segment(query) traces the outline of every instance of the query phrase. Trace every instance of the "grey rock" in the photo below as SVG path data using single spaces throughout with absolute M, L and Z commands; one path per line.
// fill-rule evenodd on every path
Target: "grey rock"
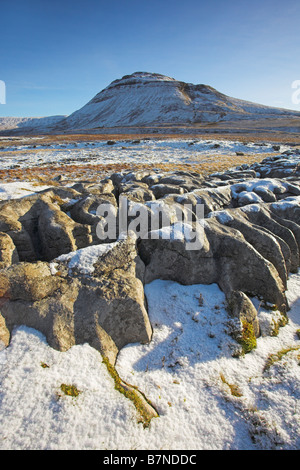
M 232 291 L 227 299 L 230 313 L 231 316 L 237 319 L 241 322 L 246 321 L 247 323 L 252 325 L 255 336 L 258 337 L 260 336 L 260 332 L 259 321 L 257 315 L 257 311 L 253 304 L 247 295 L 242 292 L 238 291 Z
M 0 269 L 10 266 L 10 265 L 19 261 L 19 257 L 15 246 L 11 237 L 6 233 L 0 232 Z
M 202 233 L 198 235 L 202 237 L 202 248 L 198 250 L 186 250 L 186 242 L 181 240 L 140 240 L 139 245 L 139 253 L 145 264 L 145 284 L 156 279 L 163 279 L 176 281 L 186 285 L 200 283 L 206 284 L 217 283 L 226 294 L 236 290 L 263 298 L 265 301 L 274 303 L 284 312 L 287 308 L 287 303 L 284 292 L 284 285 L 275 267 L 255 250 L 245 239 L 239 231 L 232 228 L 223 226 L 213 219 L 207 219 Z
M 92 241 L 90 235 L 90 229 L 88 225 L 82 225 L 75 222 L 66 214 L 58 209 L 52 204 L 48 203 L 44 203 L 44 207 L 40 214 L 38 221 L 38 227 L 43 258 L 49 261 L 61 255 L 89 245 Z
M 173 194 L 182 194 L 185 192 L 183 188 L 174 184 L 163 184 L 159 183 L 152 186 L 150 188 L 156 199 L 160 199 L 166 195 Z
M 288 269 L 291 264 L 286 265 L 286 260 L 282 252 L 281 244 L 273 234 L 266 231 L 259 226 L 248 221 L 242 209 L 229 209 L 225 211 L 220 211 L 210 214 L 213 216 L 222 224 L 229 226 L 241 232 L 247 242 L 251 244 L 262 256 L 272 263 L 277 270 L 280 277 L 285 287 L 287 286 Z
M 48 342 L 53 348 L 64 351 L 76 344 L 89 343 L 114 363 L 119 350 L 128 343 L 137 342 L 150 342 L 152 331 L 145 305 L 143 284 L 136 276 L 137 271 L 141 272 L 141 262 L 138 258 L 134 239 L 129 238 L 120 242 L 108 252 L 104 259 L 99 258 L 92 275 L 88 276 L 75 271 L 70 275 L 63 262 L 58 262 L 56 274 L 52 274 L 49 263 L 45 262 L 29 263 L 20 263 L 0 271 L 0 286 L 1 312 L 6 324 L 6 328 L 11 332 L 14 326 L 23 324 L 41 331 L 45 335 Z

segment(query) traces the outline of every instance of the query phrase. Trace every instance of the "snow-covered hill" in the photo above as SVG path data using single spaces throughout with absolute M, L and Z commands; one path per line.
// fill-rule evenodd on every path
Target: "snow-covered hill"
M 161 74 L 142 72 L 136 72 L 131 75 L 127 75 L 120 79 L 114 81 L 97 95 L 83 107 L 66 118 L 58 126 L 67 129 L 89 129 L 99 127 L 132 126 L 155 124 L 189 124 L 201 122 L 217 122 L 221 120 L 276 118 L 286 116 L 300 116 L 300 112 L 265 106 L 229 97 L 206 85 L 195 85 L 179 81 Z
M 0 131 L 10 130 L 14 129 L 18 129 L 26 131 L 31 130 L 35 130 L 41 132 L 50 129 L 55 126 L 58 122 L 62 120 L 66 116 L 56 115 L 58 116 L 42 117 L 24 117 L 20 118 L 16 117 L 0 117 Z
M 201 84 L 197 85 L 180 81 L 157 73 L 136 72 L 114 81 L 81 108 L 68 116 L 54 116 L 42 118 L 0 118 L 0 131 L 7 130 L 15 130 L 29 133 L 46 131 L 65 132 L 76 130 L 84 130 L 113 127 L 156 126 L 169 124 L 187 126 L 197 123 L 217 123 L 221 121 L 257 120 L 300 117 L 300 112 L 284 109 L 270 107 L 233 98 L 221 93 L 209 86 Z

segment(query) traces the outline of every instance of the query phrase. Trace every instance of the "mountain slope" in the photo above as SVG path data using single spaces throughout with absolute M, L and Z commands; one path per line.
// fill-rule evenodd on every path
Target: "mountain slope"
M 206 85 L 195 85 L 179 81 L 159 74 L 143 72 L 137 72 L 114 81 L 80 109 L 61 121 L 58 126 L 67 129 L 90 129 L 98 127 L 133 126 L 170 123 L 175 124 L 189 124 L 203 122 L 217 122 L 225 120 L 271 118 L 287 116 L 292 117 L 300 116 L 300 112 L 269 107 L 229 97 Z
M 40 131 L 47 130 L 54 126 L 64 118 L 66 117 L 58 115 L 59 116 L 41 117 L 30 117 L 26 118 L 26 117 L 21 118 L 15 117 L 0 117 L 0 131 L 16 129 L 25 130 L 23 131 L 34 130 Z
M 136 72 L 114 81 L 100 92 L 83 107 L 68 116 L 53 116 L 41 118 L 0 118 L 0 132 L 8 131 L 14 133 L 68 132 L 101 128 L 120 127 L 178 125 L 188 126 L 199 123 L 219 123 L 231 121 L 239 122 L 248 120 L 261 122 L 265 119 L 279 119 L 279 126 L 282 118 L 300 118 L 300 112 L 284 109 L 270 107 L 230 97 L 207 85 L 196 85 L 179 81 L 161 74 L 144 72 Z

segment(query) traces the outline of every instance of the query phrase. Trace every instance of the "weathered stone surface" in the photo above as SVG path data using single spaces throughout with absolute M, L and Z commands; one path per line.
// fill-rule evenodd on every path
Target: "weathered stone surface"
M 52 204 L 45 204 L 38 220 L 38 227 L 43 255 L 44 259 L 51 260 L 62 254 L 74 251 L 79 248 L 86 246 L 91 242 L 89 227 L 77 224 L 66 214 L 58 209 Z
M 288 265 L 288 271 L 297 271 L 299 264 L 299 249 L 298 244 L 292 231 L 286 226 L 280 223 L 276 220 L 270 216 L 270 212 L 262 205 L 256 205 L 254 210 L 244 210 L 245 217 L 253 224 L 260 226 L 263 230 L 267 230 L 275 236 L 281 245 L 282 250 L 285 254 L 286 262 Z
M 60 205 L 64 201 L 55 199 L 52 191 L 47 191 L 36 195 L 8 201 L 0 204 L 0 230 L 10 236 L 15 244 L 20 261 L 35 261 L 39 259 L 52 259 L 60 254 L 88 245 L 91 241 L 89 234 L 90 230 L 88 225 L 78 224 L 62 211 Z
M 293 169 L 293 175 L 281 180 L 261 182 L 258 175 L 268 174 L 264 169 L 268 162 L 212 175 L 205 180 L 198 173 L 178 171 L 173 173 L 163 173 L 147 171 L 116 173 L 96 184 L 87 181 L 74 184 L 72 188 L 57 186 L 35 195 L 0 203 L 0 340 L 6 344 L 13 325 L 25 324 L 43 332 L 51 346 L 64 351 L 74 344 L 87 342 L 100 351 L 113 363 L 120 348 L 131 342 L 148 342 L 151 337 L 151 327 L 147 313 L 143 285 L 155 279 L 169 279 L 184 284 L 217 283 L 225 293 L 235 318 L 251 323 L 257 337 L 259 330 L 256 311 L 249 297 L 258 297 L 285 313 L 288 307 L 285 295 L 288 274 L 297 270 L 300 263 L 300 187 L 297 174 L 298 168 L 290 166 L 286 157 L 274 161 L 279 172 Z M 77 255 L 80 249 L 96 247 L 99 243 L 103 244 L 89 274 L 76 268 L 69 269 L 68 260 Z M 204 209 L 205 220 L 196 228 L 200 243 L 191 250 L 194 221 L 191 216 L 196 214 L 200 204 Z M 116 224 L 116 233 L 105 239 L 105 215 L 98 207 L 105 207 Z M 181 223 L 187 220 L 192 224 L 185 236 L 178 239 L 174 235 Z M 128 228 L 136 232 L 136 237 L 130 236 L 110 245 Z M 119 217 L 124 207 L 127 217 L 124 224 Z M 56 259 L 63 254 L 71 254 L 64 258 Z M 155 226 L 150 225 L 158 214 Z M 146 227 L 138 227 L 146 220 Z M 146 218 L 138 218 L 142 212 Z M 257 198 L 260 204 L 253 204 Z M 121 208 L 121 200 L 126 205 Z
M 191 193 L 185 194 L 181 200 L 181 203 L 185 204 L 185 199 L 188 203 L 189 199 L 192 203 L 194 197 L 194 202 L 197 204 L 203 204 L 204 208 L 204 214 L 206 215 L 212 211 L 220 210 L 222 208 L 230 206 L 232 197 L 231 194 L 231 190 L 229 185 L 211 189 L 199 189 L 195 190 Z M 179 202 L 179 199 L 176 200 Z
M 45 262 L 16 264 L 0 272 L 0 283 L 1 311 L 9 332 L 16 325 L 24 324 L 37 329 L 43 333 L 52 347 L 64 351 L 73 345 L 87 342 L 100 351 L 113 363 L 120 348 L 131 342 L 148 342 L 151 338 L 152 331 L 145 305 L 143 284 L 136 276 L 136 272 L 141 270 L 141 262 L 138 258 L 134 239 L 129 238 L 116 244 L 103 259 L 99 259 L 95 264 L 95 270 L 92 275 L 83 275 L 80 270 L 70 273 L 64 263 L 58 261 L 56 273 L 52 274 L 49 263 Z
M 2 348 L 2 346 L 6 347 L 9 345 L 10 339 L 10 333 L 7 327 L 6 326 L 5 320 L 1 314 L 0 312 L 0 351 Z
M 282 251 L 283 243 L 281 239 L 278 240 L 272 233 L 265 230 L 260 226 L 249 222 L 245 216 L 245 212 L 239 209 L 228 209 L 225 211 L 218 211 L 211 214 L 214 217 L 222 224 L 239 230 L 247 241 L 249 243 L 265 258 L 271 262 L 277 270 L 280 277 L 285 287 L 287 286 L 288 269 L 290 268 L 290 258 L 285 257 Z M 288 251 L 288 255 L 290 255 L 290 251 Z
M 26 262 L 18 263 L 0 271 L 0 281 L 2 296 L 11 301 L 17 300 L 35 302 L 51 295 L 58 289 L 62 288 L 62 280 L 55 276 L 52 276 L 48 263 L 39 262 L 35 263 L 30 263 Z
M 145 264 L 145 283 L 150 282 L 155 279 L 173 280 L 185 284 L 191 284 L 202 283 L 206 284 L 217 283 L 225 293 L 237 290 L 256 296 L 261 296 L 264 300 L 277 304 L 281 310 L 286 311 L 287 305 L 284 290 L 284 285 L 275 267 L 252 247 L 238 230 L 224 226 L 212 219 L 206 219 L 202 235 L 202 249 L 186 251 L 184 240 L 150 240 L 140 240 L 139 245 L 139 253 Z
M 116 219 L 116 228 L 118 225 L 118 220 L 117 216 L 118 212 L 118 206 L 114 194 L 106 193 L 108 194 L 94 195 L 88 195 L 76 202 L 70 207 L 69 212 L 72 219 L 79 224 L 89 226 L 90 236 L 89 244 L 96 244 L 102 241 L 102 240 L 108 242 L 115 240 L 117 236 L 117 229 L 115 235 L 112 239 L 103 234 L 103 239 L 99 237 L 97 230 L 100 230 L 100 226 L 103 221 L 103 229 L 106 225 L 104 215 L 107 217 L 112 217 Z M 105 208 L 105 211 L 99 211 L 99 208 Z M 82 246 L 88 246 L 85 241 Z
M 183 188 L 173 184 L 159 183 L 150 187 L 150 188 L 156 199 L 159 199 L 169 194 L 182 194 L 185 192 Z
M 0 233 L 0 269 L 10 266 L 10 265 L 19 261 L 19 259 L 17 251 L 12 239 L 8 234 L 1 232 Z
M 250 299 L 243 292 L 237 291 L 232 291 L 228 298 L 228 304 L 230 312 L 230 315 L 242 322 L 246 321 L 247 323 L 252 325 L 255 336 L 259 337 L 260 333 L 259 320 L 258 322 L 257 311 Z

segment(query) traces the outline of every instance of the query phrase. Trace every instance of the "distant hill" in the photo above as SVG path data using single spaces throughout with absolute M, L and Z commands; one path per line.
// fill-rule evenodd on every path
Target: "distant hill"
M 300 112 L 266 106 L 230 97 L 207 85 L 186 83 L 157 73 L 136 72 L 114 81 L 99 93 L 80 109 L 68 116 L 56 116 L 45 118 L 0 118 L 0 130 L 9 129 L 17 129 L 21 131 L 47 131 L 66 132 L 78 130 L 89 130 L 110 127 L 156 126 L 169 124 L 174 125 L 191 125 L 199 123 L 220 123 L 229 121 L 274 119 L 300 117 Z
M 176 80 L 160 74 L 143 72 L 136 72 L 131 75 L 125 76 L 121 79 L 114 81 L 80 109 L 64 119 L 59 125 L 67 129 L 90 129 L 98 127 L 137 126 L 153 124 L 186 124 L 243 119 L 255 119 L 276 118 L 284 116 L 295 117 L 300 117 L 300 112 L 265 106 L 229 97 L 206 85 L 195 85 Z
M 15 117 L 0 117 L 0 131 L 17 129 L 24 130 L 24 131 L 33 129 L 41 131 L 50 129 L 65 118 L 65 116 L 57 115 L 59 116 L 41 117 L 25 117 L 21 118 Z

